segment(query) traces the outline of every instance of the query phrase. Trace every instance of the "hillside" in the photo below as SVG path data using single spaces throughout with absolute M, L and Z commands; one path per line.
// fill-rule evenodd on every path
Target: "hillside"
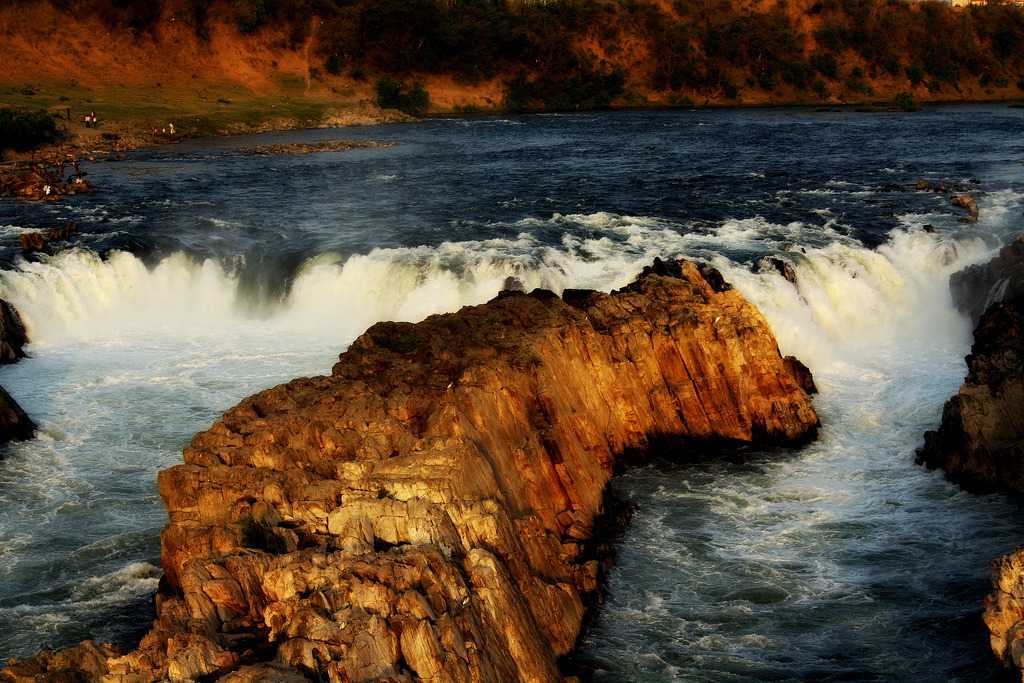
M 15 0 L 0 10 L 0 63 L 14 66 L 0 73 L 0 103 L 19 108 L 71 109 L 73 129 L 97 138 L 99 131 L 81 129 L 76 122 L 88 110 L 97 110 L 106 131 L 151 138 L 173 121 L 179 133 L 200 134 L 379 120 L 383 115 L 377 103 L 418 113 L 689 105 L 742 105 L 880 102 L 902 95 L 901 101 L 1005 100 L 1024 96 L 1024 10 L 997 5 L 959 10 L 934 2 L 912 3 L 893 0 L 566 0 L 551 2 L 489 2 L 466 0 L 143 0 Z

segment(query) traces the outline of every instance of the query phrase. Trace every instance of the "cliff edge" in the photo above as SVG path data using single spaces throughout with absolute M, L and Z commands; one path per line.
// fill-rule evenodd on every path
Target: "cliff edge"
M 982 492 L 1024 493 L 1024 234 L 1009 243 L 991 262 L 971 267 L 953 275 L 950 280 L 951 292 L 957 307 L 977 322 L 971 353 L 967 358 L 968 373 L 958 393 L 946 403 L 939 429 L 926 433 L 924 447 L 918 451 L 918 460 L 930 467 L 943 469 L 948 477 L 969 489 Z M 992 651 L 1008 667 L 1024 672 L 1024 553 L 1024 549 L 993 561 L 993 591 L 985 600 L 984 621 L 989 630 Z
M 796 359 L 782 357 L 763 316 L 712 269 L 687 262 L 658 262 L 632 284 L 611 294 L 588 291 L 505 293 L 488 303 L 413 324 L 381 323 L 371 328 L 342 355 L 331 376 L 299 379 L 248 398 L 192 441 L 180 465 L 160 473 L 159 486 L 171 519 L 161 538 L 165 576 L 157 600 L 158 619 L 136 650 L 120 657 L 91 643 L 11 664 L 0 675 L 6 681 L 65 679 L 124 681 L 186 680 L 265 681 L 560 681 L 558 658 L 572 649 L 599 584 L 600 559 L 592 544 L 607 484 L 618 462 L 653 451 L 690 458 L 707 446 L 797 444 L 815 436 L 819 422 L 806 391 L 810 376 Z

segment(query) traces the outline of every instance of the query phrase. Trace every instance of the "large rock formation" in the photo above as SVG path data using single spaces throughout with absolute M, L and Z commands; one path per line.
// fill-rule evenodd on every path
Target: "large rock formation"
M 945 404 L 940 429 L 925 434 L 925 446 L 918 451 L 918 460 L 934 468 L 942 468 L 949 478 L 972 490 L 1024 493 L 1024 238 L 1024 234 L 1008 245 L 989 263 L 972 267 L 954 275 L 950 281 L 951 292 L 958 307 L 977 321 L 971 353 L 967 358 L 968 374 L 958 393 Z M 993 593 L 986 597 L 984 619 L 989 629 L 992 650 L 1007 666 L 1024 672 L 1024 550 L 993 562 Z
M 919 461 L 933 468 L 942 468 L 951 479 L 972 490 L 989 491 L 1001 490 L 1024 492 L 1024 296 L 992 305 L 982 316 L 976 329 L 971 353 L 967 358 L 968 374 L 958 393 L 945 404 L 940 429 L 925 434 L 925 446 L 918 452 Z
M 159 486 L 171 517 L 162 537 L 164 580 L 157 599 L 158 619 L 136 651 L 99 661 L 102 650 L 85 645 L 86 664 L 52 653 L 10 665 L 0 676 L 14 682 L 52 678 L 119 681 L 256 680 L 559 682 L 558 658 L 574 648 L 586 609 L 598 590 L 602 558 L 592 544 L 606 486 L 618 462 L 653 450 L 689 458 L 711 446 L 800 443 L 814 436 L 819 422 L 804 387 L 812 383 L 800 364 L 782 357 L 763 316 L 713 270 L 687 262 L 656 264 L 631 285 L 611 295 L 588 291 L 504 293 L 490 303 L 413 324 L 376 324 L 344 353 L 330 376 L 296 380 L 244 400 L 184 450 L 185 463 L 160 473 Z
M 950 278 L 950 287 L 956 307 L 971 316 L 973 322 L 977 323 L 983 313 L 994 303 L 1024 295 L 1024 234 L 1022 234 L 1003 248 L 997 256 L 987 263 L 970 267 L 955 274 Z

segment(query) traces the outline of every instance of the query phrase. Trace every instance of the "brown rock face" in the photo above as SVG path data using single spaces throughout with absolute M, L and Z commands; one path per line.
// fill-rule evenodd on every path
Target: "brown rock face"
M 994 654 L 1008 667 L 1024 673 L 1024 549 L 995 560 L 992 565 L 993 573 L 993 591 L 985 600 L 984 621 L 990 632 L 990 641 Z
M 975 324 L 984 312 L 994 303 L 1024 295 L 1024 233 L 1002 249 L 997 257 L 987 263 L 970 267 L 953 275 L 950 280 L 950 286 L 954 301 L 958 309 L 970 315 Z
M 599 586 L 600 562 L 591 544 L 605 489 L 618 459 L 656 449 L 684 453 L 708 444 L 796 444 L 813 437 L 819 424 L 796 364 L 783 360 L 764 318 L 714 271 L 688 262 L 656 263 L 633 284 L 611 295 L 588 291 L 504 293 L 490 303 L 413 324 L 376 324 L 343 353 L 331 376 L 296 380 L 246 399 L 185 449 L 185 463 L 160 473 L 159 486 L 171 517 L 162 539 L 165 580 L 153 629 L 133 653 L 107 659 L 105 672 L 82 671 L 85 678 L 124 681 L 158 680 L 297 681 L 300 676 L 330 681 L 559 682 L 558 657 L 574 648 L 586 607 Z M 58 672 L 33 659 L 8 668 L 7 679 Z

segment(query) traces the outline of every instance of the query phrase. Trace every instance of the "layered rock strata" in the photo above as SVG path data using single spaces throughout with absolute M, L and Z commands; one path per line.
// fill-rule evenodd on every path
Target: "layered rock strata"
M 296 380 L 246 399 L 184 450 L 185 463 L 160 473 L 159 486 L 171 519 L 162 536 L 164 580 L 157 598 L 158 619 L 136 650 L 118 658 L 85 644 L 86 665 L 77 666 L 74 657 L 50 653 L 10 665 L 0 676 L 10 681 L 68 678 L 115 681 L 258 680 L 546 682 L 562 680 L 557 659 L 574 648 L 586 608 L 599 586 L 600 562 L 592 543 L 606 485 L 623 458 L 653 451 L 690 457 L 709 445 L 799 444 L 814 436 L 819 422 L 806 391 L 811 377 L 796 360 L 782 358 L 763 316 L 713 270 L 687 262 L 657 263 L 632 284 L 611 294 L 569 289 L 561 298 L 547 291 L 505 292 L 489 303 L 412 324 L 384 323 L 373 326 L 344 353 L 330 376 Z

